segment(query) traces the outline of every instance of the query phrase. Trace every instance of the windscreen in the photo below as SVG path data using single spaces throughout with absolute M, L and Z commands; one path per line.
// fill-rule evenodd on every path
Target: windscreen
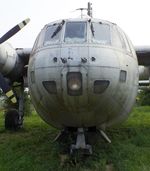
M 110 26 L 108 24 L 104 24 L 100 22 L 98 23 L 93 23 L 95 22 L 91 23 L 92 40 L 92 42 L 98 43 L 106 45 L 109 45 L 111 43 L 110 32 Z
M 55 43 L 59 42 L 60 38 L 60 35 L 61 31 L 60 31 L 62 26 L 61 23 L 60 24 L 56 24 L 48 26 L 45 34 L 44 41 L 44 45 L 48 45 L 52 43 Z
M 86 41 L 86 31 L 87 33 L 86 28 L 86 22 L 67 22 L 66 25 L 65 33 L 65 37 L 64 41 L 68 43 L 82 43 Z

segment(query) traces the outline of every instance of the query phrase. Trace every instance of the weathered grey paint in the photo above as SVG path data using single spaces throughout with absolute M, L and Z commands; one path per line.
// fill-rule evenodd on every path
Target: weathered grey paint
M 90 33 L 88 33 L 88 39 L 87 43 L 77 44 L 67 44 L 63 43 L 63 37 L 61 42 L 57 44 L 39 48 L 40 49 L 34 49 L 29 62 L 28 73 L 28 80 L 32 101 L 37 111 L 44 121 L 58 128 L 69 127 L 89 127 L 93 126 L 105 128 L 122 121 L 127 117 L 134 103 L 138 87 L 138 67 L 136 55 L 134 49 L 129 41 L 133 53 L 128 53 L 120 49 L 110 46 L 97 44 L 90 41 Z M 67 94 L 66 76 L 67 72 L 81 72 L 83 77 L 83 92 L 82 96 L 71 96 Z M 93 94 L 93 85 L 95 80 L 109 80 L 110 84 L 103 94 Z M 57 95 L 49 94 L 43 86 L 42 81 L 56 81 L 57 85 Z M 120 77 L 120 71 L 122 70 L 127 72 L 126 82 L 119 81 Z M 67 63 L 62 63 L 61 57 L 67 59 Z M 81 59 L 83 57 L 87 59 L 87 63 L 83 63 Z M 87 19 L 76 19 L 77 22 L 83 20 L 87 21 Z M 57 56 L 57 63 L 52 59 Z M 96 60 L 94 61 L 90 60 L 93 56 Z M 112 23 L 106 22 L 108 24 L 112 25 Z M 33 78 L 31 81 L 31 74 Z M 64 27 L 62 31 L 64 31 Z M 44 30 L 41 34 L 43 34 Z
M 5 75 L 9 74 L 14 68 L 15 65 L 17 60 L 17 54 L 15 50 L 11 45 L 7 43 L 4 43 L 0 45 L 0 72 Z

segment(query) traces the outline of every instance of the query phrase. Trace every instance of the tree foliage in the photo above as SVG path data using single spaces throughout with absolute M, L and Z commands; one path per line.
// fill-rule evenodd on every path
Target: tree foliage
M 139 90 L 137 98 L 137 104 L 143 106 L 150 105 L 150 87 L 147 88 L 142 90 Z

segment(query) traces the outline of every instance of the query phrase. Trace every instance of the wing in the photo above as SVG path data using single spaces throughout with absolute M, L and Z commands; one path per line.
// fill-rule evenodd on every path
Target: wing
M 139 65 L 150 66 L 150 46 L 138 46 L 136 48 L 135 46 L 135 50 L 137 55 Z

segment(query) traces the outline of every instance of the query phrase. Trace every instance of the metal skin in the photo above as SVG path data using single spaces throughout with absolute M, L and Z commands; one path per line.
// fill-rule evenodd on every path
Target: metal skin
M 2 44 L 0 46 L 0 72 L 5 75 L 9 74 L 13 69 L 17 60 L 17 54 L 15 50 L 10 44 L 6 43 Z
M 36 110 L 44 121 L 53 126 L 60 129 L 67 127 L 72 127 L 83 128 L 94 127 L 104 129 L 108 127 L 121 122 L 127 118 L 130 111 L 133 106 L 137 94 L 138 84 L 138 67 L 137 58 L 133 47 L 129 40 L 128 41 L 131 51 L 131 53 L 128 52 L 110 45 L 104 45 L 96 43 L 92 43 L 91 36 L 92 35 L 88 21 L 90 19 L 77 19 L 75 20 L 69 19 L 64 21 L 87 21 L 87 42 L 83 43 L 64 43 L 63 38 L 65 27 L 65 23 L 61 31 L 61 39 L 60 43 L 54 44 L 47 46 L 37 46 L 36 44 L 40 44 L 40 41 L 35 43 L 30 59 L 28 69 L 28 81 L 31 98 Z M 80 72 L 82 75 L 82 80 L 83 94 L 79 96 L 70 96 L 67 92 L 67 83 L 66 76 L 68 72 Z M 97 94 L 93 92 L 94 80 L 109 80 L 110 83 L 107 89 L 103 93 Z M 57 89 L 57 94 L 50 94 L 44 87 L 42 83 L 44 81 L 56 81 Z M 120 71 L 126 71 L 126 79 L 123 83 L 120 79 Z M 111 27 L 115 26 L 113 23 L 102 21 L 103 23 L 107 23 Z M 40 33 L 41 37 L 44 36 L 45 28 Z M 88 62 L 83 62 L 81 58 L 86 58 Z M 101 20 L 92 19 L 92 21 L 101 22 Z M 66 59 L 66 63 L 62 63 L 62 59 Z M 48 24 L 60 23 L 60 21 Z M 53 60 L 57 57 L 57 61 Z
M 20 80 L 23 76 L 24 72 L 22 71 L 24 71 L 24 67 L 25 63 L 23 59 L 19 58 L 17 51 L 8 43 L 6 42 L 0 45 L 0 73 L 1 73 L 8 78 L 13 82 L 14 81 L 20 81 Z

